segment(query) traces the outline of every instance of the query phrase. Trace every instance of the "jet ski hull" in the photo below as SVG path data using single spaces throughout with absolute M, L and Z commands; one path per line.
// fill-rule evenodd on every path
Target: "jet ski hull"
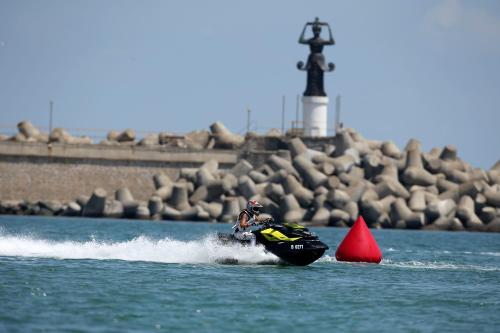
M 264 245 L 267 251 L 271 252 L 282 260 L 292 265 L 305 266 L 314 262 L 322 256 L 328 248 L 325 244 L 318 240 L 313 241 L 289 243 L 285 242 L 281 242 L 274 244 L 270 244 Z
M 322 256 L 329 247 L 319 240 L 317 236 L 308 231 L 308 229 L 298 225 L 290 225 L 266 224 L 260 229 L 253 231 L 256 237 L 256 243 L 264 246 L 267 251 L 272 253 L 278 257 L 284 262 L 293 265 L 305 266 L 311 264 Z M 223 243 L 239 243 L 245 245 L 250 245 L 250 241 L 244 241 L 236 239 L 232 234 L 218 234 L 218 239 Z

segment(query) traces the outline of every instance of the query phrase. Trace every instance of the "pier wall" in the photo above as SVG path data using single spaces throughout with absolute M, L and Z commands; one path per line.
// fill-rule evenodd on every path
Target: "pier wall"
M 231 150 L 192 150 L 160 147 L 156 149 L 148 147 L 52 144 L 7 142 L 0 142 L 0 200 L 59 200 L 64 201 L 73 200 L 81 194 L 86 194 L 90 195 L 95 188 L 102 187 L 111 195 L 117 188 L 128 187 L 136 199 L 147 200 L 154 191 L 152 178 L 155 173 L 163 172 L 175 179 L 180 168 L 195 168 L 212 158 L 218 161 L 221 169 L 232 167 L 237 162 L 239 152 Z

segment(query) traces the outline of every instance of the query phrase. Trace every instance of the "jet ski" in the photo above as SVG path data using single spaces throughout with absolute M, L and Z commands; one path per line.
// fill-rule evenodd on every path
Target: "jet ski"
M 319 240 L 317 236 L 311 232 L 305 227 L 295 223 L 286 223 L 280 224 L 273 221 L 262 222 L 260 228 L 251 232 L 256 235 L 256 244 L 260 244 L 264 246 L 265 250 L 274 254 L 287 264 L 303 266 L 309 265 L 321 257 L 328 248 L 328 246 Z M 224 244 L 233 243 L 238 243 L 250 246 L 250 241 L 239 240 L 231 234 L 218 233 L 218 237 L 219 241 Z

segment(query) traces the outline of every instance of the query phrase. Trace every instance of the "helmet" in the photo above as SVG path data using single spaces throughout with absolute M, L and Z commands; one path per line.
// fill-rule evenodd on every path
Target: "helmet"
M 260 213 L 260 209 L 264 207 L 261 204 L 255 200 L 249 200 L 246 207 L 247 211 L 256 215 L 259 215 Z

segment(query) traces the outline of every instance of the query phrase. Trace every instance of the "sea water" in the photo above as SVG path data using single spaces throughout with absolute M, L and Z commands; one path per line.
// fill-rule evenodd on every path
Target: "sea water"
M 500 235 L 483 233 L 380 230 L 372 231 L 385 257 L 380 264 L 341 263 L 335 260 L 335 251 L 348 229 L 326 228 L 312 228 L 330 248 L 324 257 L 307 267 L 284 266 L 279 264 L 277 258 L 258 247 L 222 246 L 215 241 L 216 232 L 230 232 L 230 225 L 203 223 L 153 222 L 121 220 L 1 216 L 0 221 L 0 332 L 293 332 L 500 332 Z M 227 258 L 237 259 L 239 264 L 223 264 Z

